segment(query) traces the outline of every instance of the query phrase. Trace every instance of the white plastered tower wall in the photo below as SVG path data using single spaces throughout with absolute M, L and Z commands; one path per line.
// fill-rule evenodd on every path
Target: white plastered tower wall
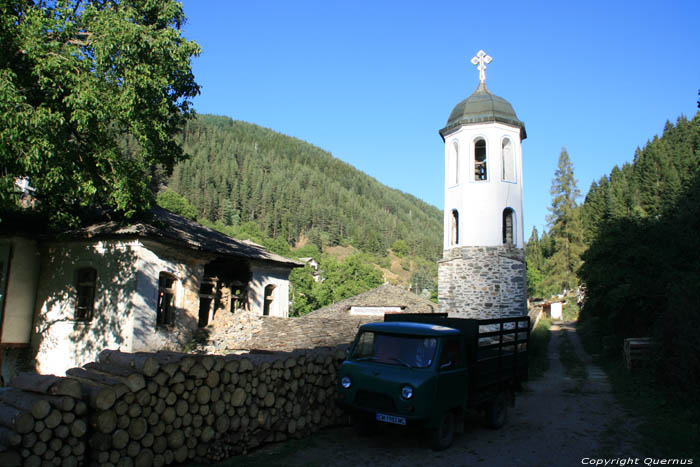
M 445 198 L 443 250 L 468 246 L 503 246 L 503 235 L 502 214 L 505 209 L 513 209 L 514 239 L 514 247 L 522 249 L 524 246 L 522 204 L 522 154 L 519 128 L 497 123 L 485 123 L 458 127 L 457 130 L 445 136 Z M 486 144 L 486 180 L 475 180 L 475 144 L 477 140 L 484 140 Z M 504 179 L 503 164 L 503 141 L 509 142 L 512 147 L 511 152 L 506 157 L 512 157 L 513 169 L 512 175 Z M 459 238 L 457 244 L 452 241 L 452 211 L 458 212 L 458 228 Z M 449 159 L 456 146 L 459 160 L 457 164 Z M 456 168 L 459 173 L 455 176 L 453 172 Z
M 473 93 L 454 108 L 445 126 L 440 132 L 445 144 L 445 191 L 443 256 L 438 265 L 438 309 L 452 316 L 471 318 L 494 318 L 527 314 L 526 271 L 524 249 L 524 237 L 522 169 L 522 141 L 526 136 L 524 125 L 517 117 L 511 105 L 503 99 L 492 94 L 485 85 L 485 67 L 492 59 L 480 50 L 471 62 L 479 67 L 481 83 Z

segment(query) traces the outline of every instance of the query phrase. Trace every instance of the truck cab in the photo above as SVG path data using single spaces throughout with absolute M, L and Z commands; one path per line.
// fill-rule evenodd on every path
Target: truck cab
M 453 439 L 455 422 L 470 408 L 477 407 L 492 411 L 493 427 L 503 425 L 507 413 L 507 403 L 512 400 L 512 390 L 519 379 L 512 376 L 522 375 L 522 361 L 527 372 L 527 358 L 518 352 L 518 345 L 527 341 L 527 330 L 516 323 L 509 326 L 513 332 L 504 329 L 503 323 L 489 323 L 500 327 L 497 346 L 493 347 L 494 332 L 479 332 L 479 320 L 471 320 L 432 316 L 406 314 L 402 316 L 393 316 L 384 322 L 371 323 L 361 326 L 339 371 L 337 387 L 337 402 L 344 409 L 352 413 L 358 432 L 371 432 L 384 423 L 406 426 L 418 426 L 430 430 L 432 447 L 437 450 L 448 448 Z M 501 378 L 493 379 L 492 369 L 512 368 Z M 520 356 L 520 363 L 513 366 L 507 355 Z M 511 338 L 504 340 L 504 330 Z M 509 345 L 512 352 L 503 351 Z M 480 336 L 485 340 L 480 344 Z

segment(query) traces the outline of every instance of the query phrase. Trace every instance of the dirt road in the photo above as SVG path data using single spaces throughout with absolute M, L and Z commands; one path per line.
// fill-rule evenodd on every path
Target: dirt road
M 543 377 L 528 384 L 526 390 L 519 394 L 506 426 L 496 431 L 485 428 L 477 417 L 472 419 L 464 432 L 456 434 L 453 447 L 443 452 L 430 451 L 428 438 L 424 433 L 407 431 L 387 426 L 383 432 L 372 438 L 358 437 L 351 427 L 326 430 L 300 443 L 294 448 L 280 446 L 267 448 L 249 458 L 256 465 L 303 466 L 465 466 L 470 465 L 493 466 L 583 466 L 586 459 L 641 457 L 634 447 L 634 420 L 624 413 L 613 397 L 605 374 L 591 363 L 591 359 L 583 350 L 573 325 L 568 323 L 553 324 L 549 347 L 550 369 Z M 582 381 L 567 377 L 559 357 L 560 342 L 565 332 L 576 351 L 586 364 L 588 377 Z

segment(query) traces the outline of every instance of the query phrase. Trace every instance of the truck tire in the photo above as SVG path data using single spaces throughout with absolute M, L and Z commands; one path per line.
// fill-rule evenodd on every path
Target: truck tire
M 500 391 L 497 395 L 488 405 L 486 411 L 486 425 L 492 429 L 499 429 L 506 423 L 508 416 L 508 409 L 509 399 L 506 391 Z
M 451 446 L 454 438 L 455 426 L 455 418 L 453 413 L 448 411 L 443 414 L 438 428 L 434 429 L 431 434 L 431 449 L 438 451 L 446 449 Z

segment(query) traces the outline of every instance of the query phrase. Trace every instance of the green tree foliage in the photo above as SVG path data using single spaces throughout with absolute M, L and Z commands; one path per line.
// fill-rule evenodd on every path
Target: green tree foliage
M 312 257 L 313 258 L 319 258 L 321 254 L 320 249 L 316 245 L 311 243 L 299 248 L 294 251 L 294 256 L 298 258 Z
M 313 270 L 309 266 L 294 270 L 290 275 L 292 309 L 290 315 L 295 316 L 300 316 L 312 311 L 377 287 L 384 283 L 384 278 L 381 272 L 371 264 L 371 259 L 365 254 L 361 253 L 347 257 L 344 261 L 339 261 L 328 255 L 322 255 L 319 262 L 319 268 L 322 272 L 322 280 L 318 282 L 313 281 Z
M 175 139 L 190 112 L 190 99 L 200 91 L 191 72 L 190 59 L 199 53 L 199 46 L 183 38 L 179 30 L 184 18 L 181 5 L 173 0 L 36 1 L 4 0 L 0 2 L 0 156 L 4 170 L 0 177 L 0 209 L 7 212 L 16 206 L 15 178 L 26 177 L 34 188 L 39 208 L 57 225 L 76 222 L 78 209 L 89 205 L 128 216 L 149 205 L 154 200 L 149 185 L 151 171 L 158 163 L 169 169 L 184 156 Z M 126 135 L 131 145 L 123 147 Z
M 159 164 L 168 169 L 183 158 L 183 151 L 175 139 L 187 117 L 191 116 L 190 99 L 200 91 L 192 75 L 190 59 L 199 54 L 199 46 L 182 38 L 180 28 L 185 18 L 180 4 L 172 0 L 59 0 L 1 0 L 0 5 L 0 158 L 3 170 L 0 176 L 0 209 L 5 212 L 16 207 L 15 178 L 26 177 L 34 188 L 39 208 L 57 225 L 76 222 L 80 209 L 89 206 L 128 216 L 148 207 L 154 198 L 149 185 L 152 170 Z
M 391 266 L 386 256 L 390 247 L 405 259 L 411 273 L 411 288 L 432 292 L 436 290 L 437 260 L 441 253 L 442 214 L 438 209 L 402 192 L 388 188 L 326 152 L 307 143 L 255 125 L 210 115 L 202 115 L 187 124 L 182 134 L 183 148 L 193 157 L 176 165 L 166 187 L 189 201 L 195 207 L 198 222 L 241 240 L 248 239 L 284 256 L 311 257 L 321 261 L 326 281 L 312 284 L 313 276 L 308 268 L 295 270 L 291 277 L 292 287 L 293 314 L 300 315 L 346 297 L 348 293 L 366 290 L 367 283 L 379 285 L 384 281 L 375 265 Z M 351 245 L 366 253 L 340 263 L 320 254 L 326 247 Z M 365 271 L 367 278 L 353 279 L 359 269 Z M 309 241 L 302 249 L 291 250 L 300 241 Z M 336 271 L 346 272 L 349 281 L 338 278 Z
M 410 290 L 419 295 L 423 295 L 428 297 L 437 303 L 437 270 L 438 266 L 436 262 L 432 261 L 428 261 L 418 257 L 419 258 L 415 258 L 413 271 L 411 275 Z
M 574 175 L 573 165 L 565 148 L 562 148 L 557 168 L 550 191 L 552 198 L 552 203 L 548 220 L 550 227 L 549 234 L 554 242 L 554 252 L 547 260 L 545 266 L 547 273 L 542 285 L 556 292 L 574 288 L 578 285 L 577 272 L 581 262 L 581 255 L 584 251 L 583 236 L 583 229 L 576 200 L 580 195 Z
M 579 274 L 587 289 L 581 319 L 591 324 L 601 336 L 609 336 L 616 342 L 615 351 L 619 351 L 623 337 L 653 336 L 655 344 L 653 373 L 668 386 L 677 388 L 687 394 L 695 394 L 700 380 L 700 360 L 693 358 L 700 346 L 700 338 L 696 330 L 700 328 L 700 296 L 697 285 L 700 280 L 700 187 L 700 113 L 691 120 L 680 117 L 675 126 L 667 123 L 662 136 L 653 138 L 644 148 L 636 151 L 633 163 L 617 168 L 591 188 L 582 209 L 589 248 L 584 256 L 585 262 Z
M 525 255 L 527 270 L 526 269 L 528 297 L 544 297 L 544 293 L 541 286 L 544 276 L 543 272 L 544 264 L 544 257 L 538 234 L 537 228 L 533 226 L 531 235 L 525 246 Z
M 303 268 L 299 268 L 292 270 L 289 277 L 290 283 L 290 316 L 302 316 L 321 307 L 315 295 L 315 287 L 316 283 L 314 280 L 313 270 L 308 264 Z
M 172 212 L 192 220 L 196 220 L 197 214 L 196 209 L 190 204 L 188 200 L 171 190 L 166 190 L 159 193 L 157 197 L 157 203 L 159 206 Z
M 395 255 L 399 257 L 403 257 L 409 254 L 409 248 L 405 240 L 401 239 L 397 239 L 393 244 L 391 248 Z
M 167 184 L 169 188 L 188 199 L 197 210 L 200 220 L 233 225 L 253 222 L 267 238 L 279 238 L 293 247 L 303 235 L 321 250 L 326 246 L 350 243 L 365 252 L 383 257 L 397 240 L 404 241 L 408 251 L 426 259 L 437 260 L 441 253 L 442 215 L 439 210 L 407 194 L 387 187 L 322 150 L 307 143 L 255 125 L 215 116 L 203 115 L 188 123 L 182 135 L 183 149 L 193 157 L 176 165 Z
M 608 181 L 608 177 L 604 176 L 597 182 L 593 181 L 581 209 L 581 213 L 584 232 L 584 241 L 588 247 L 598 234 L 601 223 L 606 217 L 606 197 Z
M 355 254 L 342 261 L 338 261 L 331 257 L 323 258 L 320 264 L 324 280 L 320 282 L 316 294 L 319 299 L 319 303 L 323 306 L 342 300 L 379 286 L 385 282 L 382 273 L 370 264 L 369 259 L 362 254 Z

